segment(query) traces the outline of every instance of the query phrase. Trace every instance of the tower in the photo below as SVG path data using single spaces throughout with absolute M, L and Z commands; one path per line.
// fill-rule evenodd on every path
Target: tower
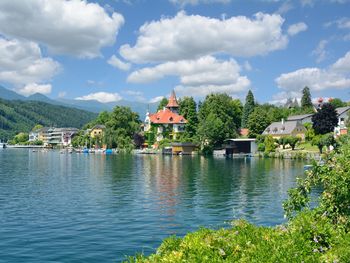
M 167 108 L 173 112 L 176 113 L 178 113 L 179 107 L 176 97 L 175 91 L 173 89 L 172 92 L 169 98 L 168 103 L 166 106 L 166 108 Z

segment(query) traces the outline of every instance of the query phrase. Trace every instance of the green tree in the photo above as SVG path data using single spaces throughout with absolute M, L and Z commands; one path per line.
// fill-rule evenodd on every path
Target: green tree
M 320 109 L 312 116 L 313 128 L 314 129 L 316 134 L 325 134 L 331 132 L 333 132 L 338 123 L 338 119 L 336 110 L 335 109 L 331 104 L 327 103 L 326 103 L 324 104 L 323 104 L 321 109 Z
M 310 90 L 307 86 L 305 87 L 304 87 L 302 91 L 301 106 L 303 109 L 312 108 L 313 106 L 311 98 Z
M 342 101 L 342 100 L 338 98 L 333 98 L 335 99 L 330 99 L 329 103 L 335 108 L 343 107 L 347 106 L 347 103 Z
M 34 126 L 32 130 L 32 131 L 36 131 L 43 128 L 43 125 L 39 124 L 38 124 Z
M 198 114 L 199 122 L 198 129 L 198 133 L 200 140 L 203 146 L 207 142 L 212 146 L 217 146 L 223 143 L 224 140 L 230 138 L 235 138 L 237 135 L 237 130 L 240 125 L 241 121 L 242 109 L 242 103 L 238 100 L 232 100 L 232 98 L 226 94 L 211 94 L 206 97 L 201 106 Z
M 249 115 L 253 112 L 255 105 L 254 95 L 253 94 L 251 90 L 249 90 L 247 95 L 246 98 L 243 110 L 242 121 L 241 127 L 245 128 L 247 127 L 247 123 L 249 118 Z
M 313 128 L 312 127 L 312 123 L 305 123 L 304 125 L 305 129 L 306 127 L 305 140 L 311 142 L 309 141 L 313 141 L 312 140 L 315 135 L 315 132 Z
M 267 135 L 265 138 L 264 143 L 265 147 L 264 151 L 265 153 L 269 153 L 274 152 L 276 148 L 275 141 L 271 135 Z
M 179 102 L 180 110 L 180 114 L 183 115 L 188 122 L 185 127 L 185 137 L 193 138 L 196 134 L 198 125 L 197 106 L 196 103 L 192 97 L 183 97 Z
M 168 99 L 164 97 L 163 97 L 161 101 L 159 103 L 157 109 L 157 111 L 162 110 L 165 106 L 166 108 L 166 106 L 168 103 Z
M 29 139 L 29 134 L 27 133 L 22 132 L 18 134 L 13 138 L 14 144 L 22 144 L 28 141 Z
M 316 135 L 312 140 L 311 144 L 317 146 L 321 154 L 323 153 L 323 149 L 326 145 L 326 147 L 330 147 L 331 146 L 336 147 L 336 141 L 334 138 L 334 137 L 333 133 L 327 133 L 329 134 L 320 135 Z
M 285 136 L 286 143 L 290 145 L 292 149 L 293 150 L 294 150 L 297 143 L 300 142 L 301 138 L 300 137 L 292 136 L 287 136 L 286 138 Z
M 266 111 L 259 107 L 256 107 L 252 113 L 250 115 L 248 121 L 247 126 L 249 130 L 249 136 L 250 138 L 254 138 L 261 134 L 265 129 L 269 126 L 270 122 L 269 116 L 267 115 Z

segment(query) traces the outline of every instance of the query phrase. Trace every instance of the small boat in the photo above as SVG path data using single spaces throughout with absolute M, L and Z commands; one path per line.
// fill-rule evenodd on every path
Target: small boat
M 113 150 L 111 149 L 106 149 L 105 152 L 106 155 L 109 155 L 113 153 Z

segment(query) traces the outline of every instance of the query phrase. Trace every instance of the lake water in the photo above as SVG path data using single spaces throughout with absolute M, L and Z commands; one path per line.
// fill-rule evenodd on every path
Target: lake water
M 303 174 L 303 163 L 298 161 L 250 158 L 244 159 L 207 158 L 199 156 L 114 155 L 61 154 L 55 150 L 47 153 L 16 149 L 0 149 L 0 262 L 118 262 L 137 252 L 152 253 L 165 237 L 174 234 L 181 236 L 202 226 L 214 228 L 229 226 L 228 222 L 233 219 L 244 218 L 256 224 L 269 226 L 283 223 L 283 210 L 281 204 L 287 195 L 287 190 L 295 185 L 296 177 Z

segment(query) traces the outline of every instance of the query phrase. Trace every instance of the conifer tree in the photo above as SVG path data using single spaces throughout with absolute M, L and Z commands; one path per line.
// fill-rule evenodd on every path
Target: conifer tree
M 246 98 L 245 104 L 243 109 L 242 122 L 241 124 L 242 128 L 246 128 L 247 127 L 247 123 L 250 115 L 253 111 L 255 107 L 254 95 L 253 94 L 251 90 L 249 90 L 247 95 Z
M 301 106 L 303 109 L 313 107 L 312 101 L 311 98 L 310 90 L 306 85 L 302 91 Z

